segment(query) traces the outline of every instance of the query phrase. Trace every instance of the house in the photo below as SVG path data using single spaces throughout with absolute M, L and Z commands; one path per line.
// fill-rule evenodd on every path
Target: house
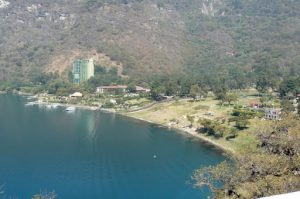
M 147 93 L 151 92 L 151 90 L 140 86 L 136 86 L 136 92 L 139 93 Z
M 281 113 L 281 109 L 265 109 L 265 119 L 275 120 L 279 120 L 281 119 L 280 117 Z
M 72 94 L 69 96 L 72 98 L 79 98 L 83 97 L 83 94 L 79 92 L 76 92 Z
M 250 107 L 256 109 L 264 107 L 263 106 L 261 102 L 259 101 L 261 100 L 251 100 L 249 103 L 249 105 Z
M 96 93 L 105 94 L 103 93 L 110 94 L 122 94 L 127 92 L 127 90 L 128 86 L 126 85 L 116 85 L 114 86 L 103 86 L 97 87 L 96 92 Z M 136 86 L 136 93 L 148 93 L 152 90 L 145 88 L 144 88 L 140 86 Z
M 114 86 L 103 86 L 97 87 L 96 92 L 96 93 L 105 94 L 117 94 L 126 93 L 127 87 L 126 85 L 118 85 Z
M 90 78 L 94 76 L 94 60 L 92 59 L 77 59 L 75 62 L 74 60 L 72 72 L 73 76 L 73 83 L 75 84 L 79 84 L 85 81 L 86 81 Z

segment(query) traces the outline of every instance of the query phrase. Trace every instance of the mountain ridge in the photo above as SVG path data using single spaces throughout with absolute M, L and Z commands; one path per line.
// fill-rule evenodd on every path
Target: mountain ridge
M 245 72 L 252 70 L 261 54 L 268 56 L 270 62 L 280 75 L 288 75 L 291 68 L 299 73 L 300 58 L 298 54 L 300 37 L 300 15 L 297 11 L 300 7 L 300 3 L 292 0 L 282 1 L 257 0 L 253 1 L 245 0 L 192 0 L 188 1 L 178 0 L 174 1 L 166 0 L 84 0 L 40 1 L 34 0 L 16 1 L 2 0 L 0 8 L 0 31 L 2 36 L 0 40 L 0 81 L 8 81 L 12 79 L 28 80 L 33 75 L 47 71 L 47 66 L 51 65 L 55 56 L 70 56 L 66 53 L 75 50 L 79 52 L 96 51 L 123 65 L 123 75 L 135 76 L 160 74 L 197 73 L 210 75 L 215 73 L 227 73 L 229 69 L 236 68 Z M 72 66 L 61 66 L 69 71 Z

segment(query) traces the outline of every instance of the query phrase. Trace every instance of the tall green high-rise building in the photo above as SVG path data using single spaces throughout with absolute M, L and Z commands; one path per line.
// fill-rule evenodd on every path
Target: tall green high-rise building
M 72 69 L 73 77 L 73 83 L 75 84 L 79 84 L 83 82 L 88 80 L 90 78 L 94 76 L 94 63 L 93 59 L 77 59 L 73 64 L 73 71 Z

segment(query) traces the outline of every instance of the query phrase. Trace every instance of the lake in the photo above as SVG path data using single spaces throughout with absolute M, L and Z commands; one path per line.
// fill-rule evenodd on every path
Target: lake
M 27 198 L 42 191 L 56 191 L 58 198 L 75 199 L 92 198 L 115 199 L 135 199 L 139 198 L 148 199 L 160 198 L 165 199 L 181 199 L 206 198 L 211 195 L 207 188 L 195 189 L 191 183 L 190 178 L 194 170 L 198 168 L 219 163 L 227 158 L 219 150 L 194 138 L 181 133 L 154 125 L 117 115 L 86 110 L 77 110 L 71 113 L 66 112 L 64 108 L 49 109 L 36 106 L 25 106 L 27 98 L 13 95 L 0 95 L 0 185 L 4 185 L 5 195 L 12 197 Z

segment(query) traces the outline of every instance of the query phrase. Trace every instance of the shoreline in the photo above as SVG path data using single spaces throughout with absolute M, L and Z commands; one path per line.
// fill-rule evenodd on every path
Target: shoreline
M 32 104 L 39 105 L 57 105 L 65 107 L 72 106 L 76 108 L 94 111 L 100 111 L 106 113 L 111 113 L 134 119 L 148 123 L 156 125 L 161 126 L 168 129 L 172 129 L 176 131 L 179 133 L 178 131 L 182 132 L 187 135 L 191 136 L 201 141 L 212 145 L 218 149 L 219 149 L 225 153 L 233 156 L 237 155 L 235 151 L 218 143 L 213 140 L 208 138 L 205 136 L 198 133 L 193 129 L 182 128 L 178 127 L 172 127 L 164 124 L 153 122 L 153 121 L 129 115 L 129 112 L 119 112 L 114 110 L 116 109 L 108 109 L 97 107 L 85 105 L 67 104 L 62 103 L 46 102 L 42 102 L 36 101 Z
M 236 156 L 237 155 L 235 151 L 216 142 L 208 138 L 203 135 L 199 134 L 195 131 L 192 130 L 194 129 L 189 129 L 174 127 L 167 126 L 167 125 L 154 122 L 153 121 L 140 118 L 133 116 L 128 115 L 125 113 L 116 112 L 116 114 L 141 121 L 146 122 L 152 124 L 161 126 L 165 128 L 174 130 L 178 132 L 178 131 L 182 132 L 187 135 L 189 135 L 201 141 L 212 145 L 218 149 L 229 155 L 234 156 Z
M 63 107 L 74 107 L 80 109 L 95 111 L 99 111 L 107 113 L 119 113 L 114 109 L 102 108 L 94 106 L 85 105 L 73 104 L 66 103 L 50 102 L 46 102 L 35 101 L 31 102 L 28 102 L 27 106 L 40 105 L 44 106 L 51 105 L 55 105 Z
M 93 111 L 100 110 L 100 108 L 92 106 L 84 105 L 72 104 L 51 102 L 45 102 L 33 101 L 35 102 L 31 102 L 33 103 L 29 105 L 55 105 L 63 107 L 70 107 L 68 106 L 78 108 L 80 109 L 93 110 Z

